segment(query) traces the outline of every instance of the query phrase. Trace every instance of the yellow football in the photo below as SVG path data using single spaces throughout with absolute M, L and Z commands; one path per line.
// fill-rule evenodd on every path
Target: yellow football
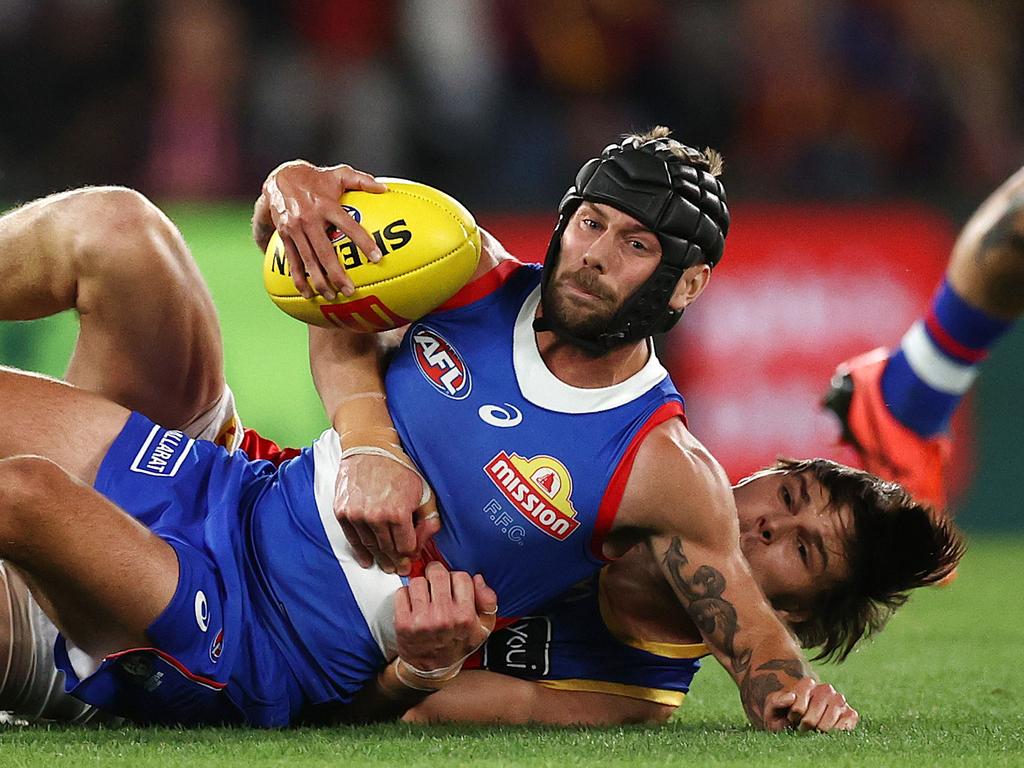
M 383 178 L 389 191 L 377 194 L 358 191 L 347 192 L 339 199 L 343 207 L 371 234 L 384 257 L 375 265 L 343 234 L 332 240 L 336 254 L 356 287 L 355 294 L 330 301 L 319 295 L 307 300 L 296 290 L 280 236 L 275 231 L 268 245 L 263 266 L 264 285 L 272 301 L 285 313 L 307 323 L 323 326 L 343 326 L 357 331 L 374 332 L 395 328 L 422 317 L 455 294 L 471 278 L 480 256 L 480 233 L 472 214 L 454 198 L 432 187 L 412 181 Z

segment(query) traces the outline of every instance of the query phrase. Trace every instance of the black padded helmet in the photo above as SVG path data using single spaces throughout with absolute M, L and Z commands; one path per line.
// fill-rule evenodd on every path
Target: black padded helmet
M 670 139 L 633 137 L 605 148 L 601 155 L 586 162 L 577 174 L 574 186 L 566 193 L 559 206 L 559 218 L 549 245 L 544 267 L 542 301 L 557 264 L 561 248 L 561 239 L 570 218 L 583 201 L 607 204 L 632 216 L 657 236 L 662 250 L 661 262 L 647 281 L 636 289 L 596 339 L 579 339 L 553 319 L 548 307 L 534 325 L 537 331 L 551 330 L 575 344 L 596 354 L 670 329 L 683 313 L 667 306 L 684 269 L 704 262 L 714 267 L 722 257 L 730 220 L 723 185 L 712 173 L 706 154 Z

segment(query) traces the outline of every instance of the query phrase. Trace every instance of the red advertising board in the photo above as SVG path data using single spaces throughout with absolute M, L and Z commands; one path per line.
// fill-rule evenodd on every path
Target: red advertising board
M 822 411 L 818 404 L 837 362 L 880 345 L 896 346 L 906 328 L 923 312 L 946 263 L 954 237 L 949 221 L 926 208 L 909 205 L 858 206 L 734 205 L 733 222 L 724 257 L 705 292 L 663 342 L 662 359 L 685 397 L 690 426 L 735 479 L 782 456 L 827 456 L 852 463 L 851 453 L 835 444 L 838 431 L 834 417 Z M 485 217 L 482 223 L 521 259 L 535 262 L 543 259 L 554 217 Z

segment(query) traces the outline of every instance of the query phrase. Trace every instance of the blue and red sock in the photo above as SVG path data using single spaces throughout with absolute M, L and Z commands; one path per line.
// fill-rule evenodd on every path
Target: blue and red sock
M 977 376 L 978 366 L 987 356 L 988 349 L 1015 323 L 994 317 L 968 304 L 944 280 L 935 295 L 928 313 L 913 324 L 903 338 L 899 349 L 892 355 L 882 375 L 881 388 L 885 403 L 896 419 L 922 437 L 931 437 L 947 430 L 951 416 Z

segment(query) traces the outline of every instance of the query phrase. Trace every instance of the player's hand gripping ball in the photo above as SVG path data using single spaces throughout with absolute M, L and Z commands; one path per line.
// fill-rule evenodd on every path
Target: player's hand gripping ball
M 341 232 L 331 239 L 335 252 L 355 286 L 354 295 L 330 301 L 319 295 L 307 300 L 296 290 L 280 237 L 276 231 L 269 242 L 263 266 L 264 285 L 273 302 L 286 314 L 310 324 L 328 327 L 343 326 L 357 331 L 376 332 L 402 326 L 425 315 L 455 294 L 468 281 L 477 266 L 481 247 L 479 230 L 473 216 L 455 199 L 427 185 L 400 179 L 382 179 L 389 187 L 385 193 L 345 192 L 339 202 L 374 238 L 384 257 L 375 265 Z

